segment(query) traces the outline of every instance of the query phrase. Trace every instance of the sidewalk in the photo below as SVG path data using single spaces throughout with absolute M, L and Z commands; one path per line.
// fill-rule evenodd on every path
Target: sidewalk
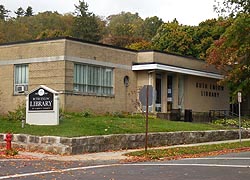
M 66 161 L 105 161 L 120 160 L 124 160 L 130 158 L 124 155 L 127 153 L 134 152 L 134 151 L 145 150 L 143 149 L 133 149 L 131 150 L 125 150 L 109 152 L 91 153 L 82 154 L 78 155 L 54 155 L 42 153 L 30 152 L 19 152 L 20 155 L 27 156 L 34 158 L 51 160 Z M 228 140 L 226 141 L 220 141 L 203 143 L 191 144 L 182 145 L 168 146 L 152 148 L 147 148 L 150 149 L 160 149 L 176 147 L 184 147 L 202 145 L 217 144 L 226 143 L 239 142 L 239 140 Z M 250 141 L 250 139 L 242 139 L 242 141 Z

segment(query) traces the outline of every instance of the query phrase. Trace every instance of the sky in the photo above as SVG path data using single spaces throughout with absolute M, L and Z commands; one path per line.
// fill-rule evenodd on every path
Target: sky
M 106 17 L 113 14 L 118 14 L 123 11 L 125 12 L 138 13 L 140 17 L 144 19 L 147 17 L 157 16 L 165 22 L 172 21 L 175 17 L 180 24 L 189 25 L 197 25 L 201 22 L 213 18 L 217 18 L 218 16 L 213 10 L 213 5 L 215 5 L 215 0 L 84 0 L 89 6 L 88 10 L 99 16 Z M 78 5 L 80 0 L 0 0 L 0 4 L 3 5 L 7 9 L 12 11 L 11 16 L 14 16 L 13 12 L 17 10 L 21 6 L 25 11 L 28 6 L 32 7 L 35 14 L 39 12 L 50 11 L 56 11 L 62 14 L 73 12 L 75 9 L 74 4 Z

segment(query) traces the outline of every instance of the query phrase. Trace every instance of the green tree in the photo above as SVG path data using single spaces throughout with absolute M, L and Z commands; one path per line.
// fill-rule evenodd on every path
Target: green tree
M 23 8 L 21 7 L 20 7 L 16 10 L 18 11 L 15 11 L 16 16 L 17 14 L 17 19 L 19 17 L 23 17 L 25 14 L 25 12 Z
M 230 20 L 230 19 L 219 18 L 217 19 L 209 19 L 200 23 L 199 26 L 195 27 L 193 27 L 195 31 L 194 35 L 193 33 L 193 38 L 194 42 L 193 45 L 193 49 L 195 57 L 202 59 L 205 59 L 206 57 L 206 52 L 208 48 L 212 45 L 214 41 L 219 39 L 220 37 L 225 31 L 228 26 L 230 26 L 231 21 Z
M 143 32 L 142 30 L 142 35 L 144 39 L 150 41 L 156 34 L 158 29 L 163 23 L 162 19 L 160 19 L 156 16 L 152 17 L 148 17 L 144 20 L 142 28 Z
M 0 20 L 7 20 L 5 19 L 10 16 L 9 15 L 10 10 L 5 9 L 4 5 L 0 5 Z
M 138 13 L 133 14 L 129 12 L 121 12 L 121 13 L 116 15 L 112 15 L 107 18 L 108 22 L 108 26 L 109 34 L 116 36 L 136 36 L 141 35 L 142 28 L 143 22 L 142 18 L 138 15 Z
M 28 6 L 25 13 L 25 16 L 33 16 L 34 12 L 33 13 L 33 8 L 30 6 Z
M 91 12 L 88 12 L 88 4 L 83 1 L 81 1 L 79 0 L 79 5 L 75 5 L 75 15 L 73 24 L 72 29 L 71 35 L 74 37 L 82 39 L 96 42 L 100 40 L 101 36 L 100 29 L 98 21 L 98 17 L 94 16 L 96 15 Z
M 156 35 L 152 40 L 153 48 L 158 50 L 167 52 L 172 53 L 189 56 L 193 56 L 192 48 L 193 40 L 192 35 L 193 31 L 192 27 L 189 26 L 179 25 L 178 21 L 174 20 L 173 22 L 163 24 L 158 30 Z
M 137 42 L 143 40 L 143 32 L 142 34 L 143 28 L 143 20 L 138 14 L 138 13 L 133 14 L 129 12 L 121 12 L 120 14 L 112 15 L 107 18 L 108 23 L 107 24 L 107 34 L 104 40 L 104 42 L 112 45 L 123 47 L 128 46 L 129 44 Z

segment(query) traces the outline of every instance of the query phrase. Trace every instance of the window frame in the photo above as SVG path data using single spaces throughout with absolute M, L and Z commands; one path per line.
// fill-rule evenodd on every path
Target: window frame
M 81 63 L 74 63 L 73 84 L 73 92 L 76 93 L 91 95 L 104 96 L 114 96 L 114 68 L 105 66 L 96 65 Z
M 14 64 L 14 75 L 13 84 L 14 82 L 13 88 L 14 94 L 23 94 L 28 91 L 29 81 L 29 64 Z M 21 71 L 19 72 L 18 73 L 18 74 L 22 76 L 24 75 L 24 77 L 21 77 L 21 81 L 20 83 L 20 78 L 18 81 L 17 78 L 19 78 L 16 71 Z M 17 89 L 19 85 L 19 87 L 23 86 L 23 91 L 18 91 Z M 23 73 L 22 70 L 23 72 L 22 68 L 25 68 Z M 17 70 L 17 68 L 18 67 L 21 69 Z

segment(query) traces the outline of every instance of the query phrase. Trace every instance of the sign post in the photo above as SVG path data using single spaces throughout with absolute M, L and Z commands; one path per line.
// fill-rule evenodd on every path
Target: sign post
M 145 152 L 147 152 L 148 142 L 148 109 L 149 105 L 152 105 L 153 97 L 153 89 L 152 85 L 144 85 L 142 89 L 140 91 L 139 95 L 139 99 L 142 105 L 145 106 L 146 106 L 146 122 L 145 129 L 146 127 L 145 134 Z
M 147 86 L 146 91 L 146 125 L 145 140 L 145 151 L 147 154 L 148 140 L 148 111 L 149 97 L 149 87 L 147 84 L 146 88 Z
M 241 143 L 241 133 L 242 135 L 241 130 L 241 106 L 240 105 L 242 101 L 242 97 L 241 92 L 238 92 L 238 97 L 239 111 L 239 140 Z

